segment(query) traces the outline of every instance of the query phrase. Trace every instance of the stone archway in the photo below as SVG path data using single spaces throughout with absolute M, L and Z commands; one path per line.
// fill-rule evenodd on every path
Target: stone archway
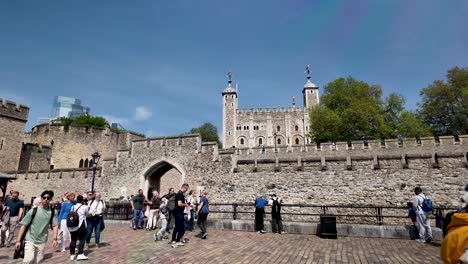
M 172 187 L 177 191 L 185 179 L 186 172 L 179 164 L 172 160 L 164 159 L 154 161 L 144 170 L 141 178 L 143 187 L 144 193 L 150 199 L 152 195 L 151 192 L 155 190 L 159 192 L 161 196 L 168 193 L 168 189 Z

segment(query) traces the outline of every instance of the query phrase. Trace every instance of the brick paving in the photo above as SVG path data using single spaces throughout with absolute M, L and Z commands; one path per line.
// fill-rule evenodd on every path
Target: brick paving
M 88 253 L 89 260 L 80 262 L 85 263 L 243 263 L 402 263 L 440 263 L 439 256 L 440 245 L 419 243 L 414 241 L 392 239 L 358 238 L 340 237 L 336 240 L 322 239 L 316 236 L 291 234 L 282 235 L 269 233 L 263 234 L 248 232 L 217 230 L 209 230 L 208 239 L 202 240 L 194 236 L 199 232 L 189 232 L 185 235 L 191 240 L 187 245 L 174 249 L 165 241 L 154 242 L 152 238 L 153 233 L 142 230 L 133 231 L 128 225 L 108 224 L 101 238 L 104 246 L 98 249 L 94 248 L 92 243 Z M 61 253 L 53 251 L 50 242 L 47 247 L 45 263 L 71 263 L 68 252 Z M 0 248 L 0 264 L 19 263 L 12 259 L 13 247 L 9 248 Z

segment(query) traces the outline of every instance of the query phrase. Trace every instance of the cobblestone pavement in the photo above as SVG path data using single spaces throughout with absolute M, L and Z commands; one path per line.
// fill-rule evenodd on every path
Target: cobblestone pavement
M 440 245 L 434 244 L 426 244 L 413 241 L 389 239 L 359 238 L 340 237 L 336 240 L 322 239 L 316 236 L 291 234 L 282 235 L 269 233 L 265 234 L 232 231 L 214 230 L 209 230 L 208 239 L 203 240 L 195 236 L 198 232 L 187 232 L 186 236 L 191 240 L 187 245 L 177 248 L 173 248 L 165 241 L 154 242 L 152 238 L 153 232 L 141 230 L 134 231 L 127 225 L 108 224 L 102 235 L 103 246 L 97 250 L 92 244 L 88 252 L 89 260 L 80 263 L 243 263 L 402 263 L 440 263 L 439 256 Z M 46 258 L 45 263 L 71 263 L 68 252 L 57 252 L 52 250 L 51 243 L 49 243 L 46 250 Z M 12 259 L 13 247 L 8 248 L 0 248 L 0 263 L 19 263 Z

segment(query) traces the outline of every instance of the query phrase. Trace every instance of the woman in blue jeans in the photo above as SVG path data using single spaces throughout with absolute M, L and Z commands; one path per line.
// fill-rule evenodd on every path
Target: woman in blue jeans
M 86 243 L 86 247 L 89 248 L 89 245 L 93 231 L 94 229 L 95 237 L 95 243 L 97 248 L 99 248 L 100 240 L 100 236 L 101 230 L 103 223 L 103 213 L 105 210 L 105 203 L 101 199 L 101 193 L 96 193 L 95 199 L 89 202 L 89 211 L 87 219 L 87 228 Z

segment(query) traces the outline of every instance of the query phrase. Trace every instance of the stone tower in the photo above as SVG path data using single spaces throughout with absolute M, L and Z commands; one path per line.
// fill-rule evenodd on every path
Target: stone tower
M 308 65 L 307 64 L 306 69 L 307 81 L 303 89 L 303 93 L 304 107 L 308 109 L 309 108 L 318 104 L 319 102 L 319 87 L 312 83 L 310 79 L 310 66 Z
M 21 152 L 25 126 L 28 119 L 29 111 L 29 107 L 22 105 L 17 105 L 16 103 L 9 101 L 0 99 L 0 171 L 14 171 L 18 169 L 18 166 Z
M 235 145 L 236 135 L 236 115 L 238 106 L 237 89 L 232 88 L 232 81 L 231 79 L 232 75 L 230 71 L 228 73 L 228 86 L 224 89 L 222 93 L 223 99 L 223 148 L 230 148 Z

